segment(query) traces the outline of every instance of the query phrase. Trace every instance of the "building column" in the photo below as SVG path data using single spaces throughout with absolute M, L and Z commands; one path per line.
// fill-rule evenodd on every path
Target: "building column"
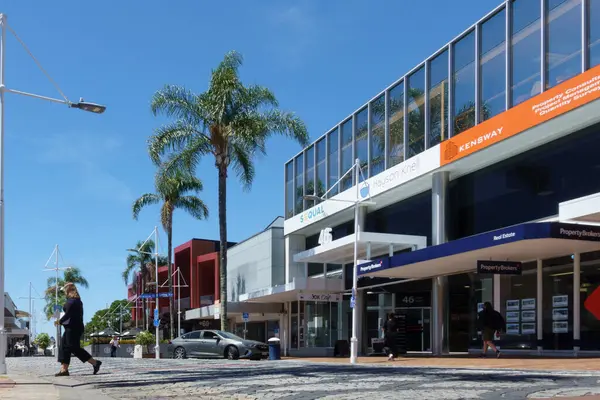
M 304 263 L 298 263 L 293 261 L 293 256 L 302 251 L 306 250 L 306 245 L 305 236 L 292 234 L 285 237 L 284 241 L 285 243 L 285 283 L 293 282 L 297 278 L 304 278 L 306 272 Z
M 575 253 L 573 256 L 574 261 L 573 292 L 573 328 L 574 352 L 576 357 L 580 349 L 581 320 L 580 299 L 580 290 L 581 282 L 580 284 L 581 272 L 581 257 L 580 253 Z
M 537 258 L 537 293 L 536 298 L 537 324 L 536 328 L 537 338 L 537 350 L 539 355 L 541 355 L 543 348 L 543 260 Z
M 432 312 L 433 316 L 432 337 L 432 351 L 433 355 L 443 355 L 449 353 L 449 305 L 448 278 L 444 276 L 433 278 L 432 287 Z M 442 171 L 436 172 L 432 175 L 432 245 L 438 245 L 447 242 L 448 195 L 449 171 Z

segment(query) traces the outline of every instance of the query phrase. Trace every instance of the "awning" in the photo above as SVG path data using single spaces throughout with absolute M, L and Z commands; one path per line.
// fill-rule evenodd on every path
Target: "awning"
M 464 238 L 439 245 L 376 260 L 368 264 L 359 265 L 358 276 L 363 277 L 417 278 L 425 278 L 475 270 L 477 260 L 519 261 L 524 262 L 539 259 L 545 259 L 600 250 L 600 226 L 551 222 L 543 223 L 527 223 Z
M 289 283 L 266 288 L 239 295 L 239 300 L 243 302 L 256 303 L 273 303 L 271 302 L 281 303 L 293 301 L 297 301 L 300 294 L 305 293 L 335 294 L 343 292 L 343 283 L 342 279 L 336 278 L 326 278 L 321 277 L 317 278 L 308 278 L 296 279 Z
M 265 314 L 275 314 L 280 313 L 283 305 L 274 303 L 268 304 L 258 304 L 234 302 L 227 302 L 227 312 L 230 317 L 234 317 L 245 313 L 254 314 L 252 313 Z M 219 315 L 219 310 L 220 304 L 212 305 L 185 311 L 185 320 L 208 319 L 213 319 L 215 315 Z
M 562 221 L 576 221 L 596 223 L 600 223 L 600 192 L 587 196 L 559 203 L 559 219 Z
M 358 249 L 358 259 L 368 259 L 368 249 L 370 246 L 370 256 L 383 255 L 389 255 L 391 250 L 393 252 L 408 249 L 417 249 L 424 248 L 427 244 L 427 238 L 422 236 L 389 234 L 369 232 L 359 232 L 358 237 L 359 248 Z M 354 248 L 355 236 L 352 234 L 347 236 L 296 254 L 293 257 L 294 262 L 327 263 L 338 264 L 354 263 Z

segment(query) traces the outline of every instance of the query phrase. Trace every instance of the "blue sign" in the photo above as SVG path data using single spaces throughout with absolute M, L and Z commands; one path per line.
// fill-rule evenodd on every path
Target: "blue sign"
M 160 323 L 160 320 L 158 319 L 154 319 L 153 324 L 154 322 L 154 327 L 159 327 Z
M 353 295 L 350 300 L 350 308 L 355 308 L 356 300 L 355 301 L 355 296 Z
M 55 313 L 57 311 L 61 311 L 62 309 L 63 308 L 59 305 L 54 305 L 54 309 Z
M 278 334 L 279 333 L 279 329 L 277 328 L 274 329 L 274 334 Z
M 154 318 L 155 320 L 159 319 L 159 311 L 160 310 L 156 309 L 154 311 Z
M 145 293 L 140 295 L 139 297 L 144 299 L 155 298 L 168 298 L 173 297 L 173 293 L 171 292 L 166 292 L 162 293 L 158 293 L 158 297 L 156 293 Z
M 249 318 L 249 314 L 246 312 L 245 311 L 242 315 L 243 319 L 244 322 L 248 322 Z
M 366 198 L 369 194 L 369 187 L 370 186 L 366 185 L 359 190 L 361 198 Z

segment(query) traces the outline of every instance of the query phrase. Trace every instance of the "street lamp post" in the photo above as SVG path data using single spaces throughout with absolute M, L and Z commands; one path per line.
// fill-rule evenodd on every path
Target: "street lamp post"
M 360 166 L 360 159 L 356 157 L 355 164 L 321 197 L 314 195 L 307 195 L 303 197 L 308 200 L 321 201 L 327 200 L 354 204 L 354 252 L 353 257 L 354 263 L 352 285 L 352 298 L 351 302 L 352 310 L 352 336 L 350 340 L 351 344 L 350 355 L 350 362 L 356 365 L 358 356 L 358 323 L 356 301 L 357 288 L 358 256 L 358 244 L 360 227 L 359 218 L 359 208 L 362 206 L 375 205 L 375 202 L 361 199 L 359 183 L 362 172 Z M 334 198 L 326 199 L 327 194 L 333 188 L 348 174 L 355 171 L 354 177 L 356 189 L 356 199 L 352 200 L 338 199 Z M 370 193 L 367 195 L 370 197 Z
M 81 99 L 76 103 L 69 101 L 59 88 L 46 72 L 24 43 L 8 25 L 7 20 L 7 15 L 0 13 L 0 375 L 4 375 L 7 371 L 5 358 L 7 341 L 3 315 L 4 305 L 5 272 L 4 263 L 5 258 L 4 235 L 4 218 L 5 214 L 4 195 L 4 97 L 5 93 L 11 93 L 64 104 L 71 108 L 76 108 L 81 110 L 100 114 L 104 112 L 107 107 L 100 105 L 86 102 Z M 64 100 L 47 97 L 10 89 L 5 86 L 5 64 L 6 34 L 9 29 L 11 32 L 28 53 L 41 70 L 61 94 Z
M 156 340 L 155 349 L 155 358 L 158 359 L 160 358 L 160 350 L 159 327 L 159 323 L 156 323 L 160 316 L 159 311 L 159 288 L 158 261 L 158 248 L 159 244 L 158 231 L 158 227 L 155 227 L 152 233 L 142 244 L 138 249 L 127 249 L 127 251 L 137 252 L 143 254 L 154 255 L 155 261 L 155 313 L 154 317 L 155 333 Z M 152 236 L 154 236 L 155 252 L 153 253 L 142 251 L 145 245 Z
M 32 343 L 35 338 L 34 336 L 33 327 L 33 321 L 34 317 L 33 310 L 34 299 L 44 299 L 37 291 L 33 286 L 31 281 L 30 283 L 29 281 L 29 296 L 27 297 L 19 297 L 19 299 L 28 299 L 29 315 L 29 325 L 30 343 Z M 32 290 L 36 290 L 34 291 L 41 297 L 32 297 Z

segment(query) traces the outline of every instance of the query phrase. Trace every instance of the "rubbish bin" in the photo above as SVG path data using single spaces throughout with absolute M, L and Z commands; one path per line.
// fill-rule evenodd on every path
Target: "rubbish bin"
M 280 360 L 281 358 L 280 339 L 276 337 L 275 337 L 268 339 L 269 353 L 269 360 Z

